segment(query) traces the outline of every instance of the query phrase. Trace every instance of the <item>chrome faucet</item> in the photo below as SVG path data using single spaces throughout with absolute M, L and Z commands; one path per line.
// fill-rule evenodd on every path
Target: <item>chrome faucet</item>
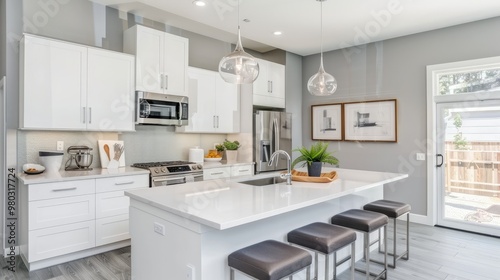
M 282 154 L 286 156 L 287 158 L 287 173 L 282 173 L 280 174 L 280 178 L 285 179 L 286 177 L 286 184 L 288 185 L 292 185 L 291 178 L 292 180 L 291 167 L 291 158 L 289 154 L 286 151 L 282 150 L 276 150 L 271 156 L 271 158 L 268 164 L 268 166 L 271 166 L 273 162 L 276 157 L 279 157 L 279 154 Z

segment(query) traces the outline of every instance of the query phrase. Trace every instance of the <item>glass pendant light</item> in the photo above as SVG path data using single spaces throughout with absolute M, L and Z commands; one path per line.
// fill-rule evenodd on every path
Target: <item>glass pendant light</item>
M 323 2 L 327 0 L 315 0 L 321 2 L 321 45 L 320 66 L 318 72 L 309 79 L 307 85 L 308 90 L 311 95 L 320 96 L 325 96 L 332 95 L 336 91 L 337 87 L 337 82 L 335 78 L 331 75 L 325 72 L 323 64 L 323 24 L 322 20 L 323 16 Z
M 226 56 L 222 58 L 219 64 L 219 72 L 221 76 L 226 82 L 236 84 L 249 84 L 254 82 L 258 76 L 259 72 L 259 67 L 258 63 L 254 57 L 244 51 L 241 42 L 240 28 L 239 21 L 239 0 L 238 3 L 238 37 L 237 44 L 234 51 Z

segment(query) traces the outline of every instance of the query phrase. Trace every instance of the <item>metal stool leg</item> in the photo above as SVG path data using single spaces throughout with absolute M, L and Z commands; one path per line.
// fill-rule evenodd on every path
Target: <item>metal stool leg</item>
M 328 280 L 329 272 L 329 255 L 327 254 L 325 254 L 325 280 Z
M 369 280 L 370 280 L 370 268 L 369 270 L 370 265 L 369 248 L 369 233 L 364 233 L 364 252 L 366 267 L 366 279 Z
M 318 252 L 315 252 L 315 275 L 313 279 L 317 280 L 318 278 Z
M 409 243 L 410 237 L 409 233 L 410 233 L 409 229 L 410 217 L 410 212 L 408 212 L 407 215 L 407 222 L 406 229 L 407 233 L 406 248 L 406 257 L 405 257 L 402 259 L 408 260 L 409 258 L 409 250 L 410 248 Z
M 355 274 L 354 276 L 355 270 L 355 243 L 354 241 L 351 245 L 351 280 L 354 280 Z
M 230 268 L 230 280 L 234 280 L 234 269 Z

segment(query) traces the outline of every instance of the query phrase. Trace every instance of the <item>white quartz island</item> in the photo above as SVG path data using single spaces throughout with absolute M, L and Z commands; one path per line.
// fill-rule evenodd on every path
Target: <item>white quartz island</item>
M 310 183 L 294 182 L 290 187 L 283 183 L 260 186 L 247 185 L 239 182 L 259 177 L 222 180 L 214 180 L 125 192 L 131 198 L 130 211 L 130 230 L 132 245 L 132 279 L 220 280 L 229 279 L 229 270 L 227 266 L 227 255 L 236 250 L 260 241 L 271 239 L 286 241 L 286 232 L 309 223 L 319 221 L 328 222 L 330 217 L 339 212 L 354 208 L 359 208 L 366 203 L 383 198 L 383 185 L 406 178 L 407 174 L 401 174 L 344 169 L 336 169 L 339 178 L 331 183 Z M 274 174 L 259 175 L 268 178 Z M 325 168 L 323 172 L 331 171 Z

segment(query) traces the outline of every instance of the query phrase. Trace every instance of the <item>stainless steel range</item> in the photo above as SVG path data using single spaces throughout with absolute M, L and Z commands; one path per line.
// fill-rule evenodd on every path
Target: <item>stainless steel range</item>
M 165 186 L 169 185 L 180 184 L 192 181 L 203 181 L 203 165 L 192 162 L 184 161 L 166 161 L 164 162 L 158 162 L 140 163 L 132 164 L 132 167 L 146 169 L 150 170 L 150 187 L 154 187 Z

